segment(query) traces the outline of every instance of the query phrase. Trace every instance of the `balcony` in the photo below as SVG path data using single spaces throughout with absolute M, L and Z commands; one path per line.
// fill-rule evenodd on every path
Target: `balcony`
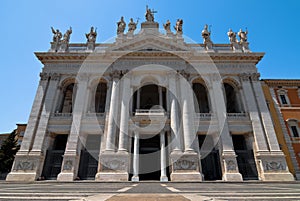
M 163 109 L 136 109 L 135 114 L 134 112 L 134 116 L 165 116 L 167 114 L 165 110 Z

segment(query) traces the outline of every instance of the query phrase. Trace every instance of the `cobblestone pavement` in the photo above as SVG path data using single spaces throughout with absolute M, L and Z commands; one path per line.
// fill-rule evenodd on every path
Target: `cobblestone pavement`
M 155 182 L 144 182 L 134 183 L 130 182 L 118 183 L 90 182 L 84 181 L 63 183 L 65 182 L 43 181 L 44 182 L 22 183 L 0 182 L 0 200 L 7 201 L 20 200 L 43 201 L 48 200 L 52 201 L 56 200 L 64 201 L 68 200 L 77 201 L 138 201 L 182 201 L 221 200 L 265 200 L 269 201 L 274 200 L 300 200 L 300 182 L 286 182 L 282 183 L 260 182 L 249 182 L 239 183 L 217 182 L 185 183 L 177 183 L 169 182 L 165 183 Z

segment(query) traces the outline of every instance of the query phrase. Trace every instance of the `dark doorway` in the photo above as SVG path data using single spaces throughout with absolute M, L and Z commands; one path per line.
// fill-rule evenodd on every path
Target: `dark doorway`
M 81 152 L 80 160 L 79 169 L 78 175 L 80 179 L 85 180 L 94 180 L 97 172 L 98 166 L 99 150 L 100 152 L 101 136 L 99 135 L 88 135 L 87 138 L 85 147 Z
M 217 150 L 214 146 L 213 140 L 211 136 L 202 135 L 198 135 L 199 147 L 200 147 L 201 161 L 202 173 L 204 176 L 204 180 L 221 180 L 222 176 L 221 169 L 219 154 L 219 150 Z M 205 144 L 205 148 L 203 147 L 204 141 L 206 138 Z
M 140 145 L 139 150 L 139 173 L 140 171 L 139 178 L 141 180 L 160 180 L 161 171 L 160 170 L 160 138 L 159 134 L 156 135 L 150 138 L 144 139 L 140 139 L 139 141 Z
M 237 160 L 239 171 L 241 174 L 244 180 L 256 180 L 258 179 L 258 175 L 256 167 L 256 165 L 254 157 L 253 150 L 248 148 L 246 142 L 245 137 L 242 135 L 233 135 L 232 138 L 235 151 L 235 152 L 237 156 Z
M 43 175 L 45 179 L 49 180 L 53 180 L 57 178 L 57 176 L 61 171 L 61 167 L 62 165 L 64 152 L 65 150 L 68 137 L 68 135 L 56 135 L 52 149 L 47 150 L 44 166 L 43 171 Z

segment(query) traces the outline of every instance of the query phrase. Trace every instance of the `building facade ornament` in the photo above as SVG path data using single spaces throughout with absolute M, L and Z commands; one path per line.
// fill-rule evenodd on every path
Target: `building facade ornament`
M 206 50 L 210 50 L 213 49 L 213 42 L 212 42 L 210 37 L 211 33 L 208 29 L 208 25 L 206 24 L 204 27 L 204 29 L 202 31 L 203 44 L 205 45 L 206 49 Z
M 124 19 L 123 15 L 120 20 L 120 21 L 117 22 L 117 35 L 121 35 L 124 34 L 125 28 L 126 28 L 126 24 L 124 20 Z
M 183 20 L 181 19 L 177 19 L 176 25 L 174 27 L 175 30 L 177 35 L 182 35 L 183 33 L 183 27 L 182 29 L 183 24 Z

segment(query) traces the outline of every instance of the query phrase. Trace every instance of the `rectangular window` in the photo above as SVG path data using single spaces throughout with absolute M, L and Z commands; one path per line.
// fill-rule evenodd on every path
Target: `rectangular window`
M 293 137 L 299 137 L 299 135 L 298 130 L 296 126 L 291 126 L 292 134 L 293 132 Z
M 280 95 L 282 105 L 283 104 L 288 104 L 286 99 L 285 95 Z

